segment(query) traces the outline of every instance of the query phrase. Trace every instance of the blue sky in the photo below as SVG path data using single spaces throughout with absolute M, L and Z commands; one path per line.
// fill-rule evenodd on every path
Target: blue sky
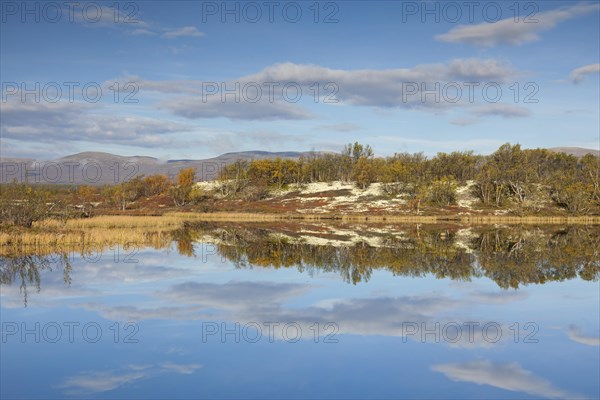
M 275 151 L 304 150 L 339 150 L 345 142 L 358 141 L 371 144 L 379 156 L 402 151 L 432 153 L 471 149 L 486 155 L 505 142 L 520 143 L 525 147 L 579 146 L 599 149 L 599 115 L 600 23 L 598 2 L 479 2 L 470 10 L 467 2 L 302 2 L 273 2 L 271 22 L 269 5 L 264 2 L 227 2 L 225 7 L 234 12 L 224 15 L 223 2 L 157 1 L 101 2 L 81 2 L 74 7 L 62 2 L 1 2 L 2 157 L 54 158 L 82 151 L 105 151 L 123 155 L 150 155 L 161 159 L 204 158 L 226 152 L 258 149 Z M 215 87 L 232 91 L 223 97 Z M 69 97 L 69 84 L 73 89 L 73 102 Z M 97 87 L 102 91 L 94 103 Z

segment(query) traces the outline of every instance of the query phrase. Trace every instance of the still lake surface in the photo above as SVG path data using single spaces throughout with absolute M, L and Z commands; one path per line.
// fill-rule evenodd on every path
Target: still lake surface
M 4 398 L 470 398 L 600 398 L 600 283 L 600 227 L 507 227 L 339 226 L 282 226 L 230 224 L 203 224 L 174 232 L 172 240 L 163 246 L 119 245 L 75 250 L 71 247 L 4 255 L 0 264 L 2 341 L 0 395 Z

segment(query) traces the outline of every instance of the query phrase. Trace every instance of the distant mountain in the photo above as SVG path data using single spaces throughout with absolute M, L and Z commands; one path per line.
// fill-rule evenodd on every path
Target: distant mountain
M 591 149 L 576 147 L 556 147 L 554 148 L 550 148 L 547 150 L 554 152 L 560 152 L 576 156 L 577 157 L 582 157 L 586 155 L 587 154 L 592 154 L 596 156 L 600 156 L 600 152 L 599 150 Z
M 238 160 L 248 160 L 280 158 L 285 159 L 297 159 L 302 156 L 308 156 L 316 154 L 321 155 L 325 152 L 272 152 L 255 150 L 249 151 L 225 153 L 213 158 L 196 160 L 184 159 L 162 161 L 156 158 L 144 156 L 123 156 L 102 152 L 83 152 L 48 161 L 37 161 L 32 159 L 18 158 L 0 158 L 0 183 L 12 182 L 15 178 L 20 182 L 27 181 L 31 183 L 62 184 L 85 184 L 96 185 L 111 184 L 128 180 L 138 175 L 164 174 L 173 178 L 178 174 L 179 170 L 192 167 L 196 169 L 198 180 L 214 180 L 223 167 Z M 572 147 L 557 147 L 548 149 L 554 152 L 562 152 L 580 157 L 590 153 L 600 156 L 600 151 L 591 149 Z
M 161 161 L 153 157 L 141 156 L 123 156 L 100 152 L 83 152 L 48 161 L 37 161 L 32 159 L 14 158 L 1 158 L 0 163 L 0 183 L 12 182 L 15 178 L 20 182 L 27 181 L 31 183 L 62 184 L 85 184 L 96 185 L 111 184 L 128 180 L 138 175 L 165 174 L 174 178 L 180 169 L 192 167 L 196 168 L 198 180 L 212 180 L 216 178 L 220 170 L 225 166 L 238 160 L 268 159 L 272 158 L 293 159 L 314 154 L 314 152 L 272 152 L 255 150 L 250 151 L 226 153 L 214 158 L 195 160 L 175 160 Z

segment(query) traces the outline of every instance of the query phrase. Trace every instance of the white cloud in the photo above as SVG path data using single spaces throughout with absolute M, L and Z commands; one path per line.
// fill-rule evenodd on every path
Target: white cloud
M 233 132 L 229 135 L 229 139 L 235 144 L 244 144 L 247 146 L 257 146 L 261 149 L 265 150 L 282 151 L 286 151 L 282 147 L 282 143 L 285 143 L 291 146 L 299 145 L 306 142 L 309 138 L 307 135 L 301 134 L 288 134 L 275 131 L 265 130 L 259 130 L 257 131 L 239 131 Z
M 133 76 L 119 79 L 119 81 L 135 82 L 142 92 L 156 92 L 175 95 L 184 94 L 189 96 L 169 96 L 161 100 L 159 106 L 185 118 L 228 118 L 232 120 L 289 120 L 313 118 L 300 102 L 289 101 L 299 93 L 299 100 L 318 102 L 325 106 L 340 105 L 372 106 L 381 109 L 416 109 L 437 112 L 456 107 L 470 106 L 469 93 L 475 87 L 466 85 L 489 83 L 501 84 L 514 81 L 520 73 L 505 63 L 492 59 L 455 59 L 445 63 L 417 65 L 413 67 L 381 70 L 342 70 L 313 65 L 286 63 L 276 64 L 265 68 L 257 73 L 220 82 L 190 80 L 152 81 Z M 333 127 L 339 131 L 349 131 L 355 127 L 348 124 Z M 457 100 L 453 91 L 457 86 L 460 93 Z M 437 96 L 423 94 L 435 89 Z M 284 92 L 285 86 L 294 93 Z M 315 92 L 315 86 L 319 88 L 318 96 Z M 449 84 L 451 89 L 443 89 Z
M 412 108 L 421 106 L 439 108 L 449 105 L 448 101 L 435 104 L 432 100 L 423 106 L 420 95 L 421 85 L 425 85 L 428 90 L 434 88 L 435 83 L 491 82 L 502 83 L 507 82 L 516 76 L 517 72 L 507 64 L 493 59 L 476 59 L 454 59 L 444 64 L 421 64 L 413 67 L 381 70 L 342 70 L 313 65 L 282 63 L 267 67 L 258 73 L 240 78 L 240 82 L 277 82 L 281 84 L 294 83 L 308 88 L 318 82 L 323 96 L 327 95 L 326 84 L 332 82 L 339 89 L 335 97 L 346 104 L 385 107 L 403 107 Z M 415 82 L 418 86 L 416 94 L 408 96 L 408 91 Z
M 148 369 L 152 367 L 152 364 L 131 364 L 126 367 L 129 369 L 137 371 L 144 370 Z
M 96 28 L 115 29 L 130 35 L 155 35 L 154 29 L 152 24 L 142 19 L 137 11 L 126 6 L 122 8 L 105 6 L 97 3 L 87 3 L 83 4 L 77 3 L 73 3 L 73 16 L 76 23 L 88 28 Z M 67 10 L 63 11 L 67 13 L 72 12 Z
M 487 385 L 510 391 L 526 393 L 533 396 L 548 398 L 569 399 L 577 396 L 573 394 L 556 387 L 550 382 L 542 378 L 536 376 L 531 372 L 524 369 L 517 363 L 492 363 L 486 360 L 459 363 L 443 364 L 433 366 L 431 370 L 443 373 L 446 377 L 454 381 L 474 383 L 480 385 Z
M 166 30 L 166 32 L 161 35 L 163 38 L 172 39 L 180 37 L 203 37 L 205 34 L 199 31 L 196 27 L 190 26 L 181 27 L 181 28 Z
M 161 38 L 170 39 L 174 39 L 184 37 L 202 37 L 206 35 L 193 26 L 186 26 L 175 28 L 161 28 L 157 23 L 146 21 L 141 17 L 137 9 L 134 9 L 126 5 L 121 9 L 112 7 L 96 5 L 83 7 L 77 3 L 73 6 L 75 12 L 73 12 L 74 20 L 82 26 L 93 28 L 102 28 L 117 29 L 132 36 L 151 36 L 160 35 Z
M 361 127 L 355 124 L 349 123 L 339 123 L 341 124 L 324 125 L 318 126 L 314 129 L 319 130 L 329 131 L 344 132 L 350 132 L 357 131 L 361 129 Z
M 451 124 L 459 126 L 466 126 L 475 125 L 481 122 L 479 119 L 473 118 L 457 118 L 450 121 Z
M 390 147 L 396 148 L 400 147 L 405 148 L 407 144 L 419 146 L 419 148 L 431 148 L 436 149 L 443 148 L 447 148 L 459 150 L 474 150 L 484 154 L 492 152 L 504 143 L 505 141 L 498 139 L 476 138 L 459 140 L 461 139 L 443 140 L 427 139 L 392 136 L 374 136 L 373 139 L 384 143 L 388 143 Z
M 131 31 L 130 32 L 131 35 L 138 36 L 152 36 L 156 34 L 156 33 L 144 28 L 138 28 L 140 29 L 135 29 Z
M 500 103 L 492 103 L 475 107 L 472 111 L 473 114 L 480 117 L 483 116 L 499 116 L 505 118 L 523 117 L 527 117 L 532 114 L 530 110 L 523 107 L 517 106 L 512 104 Z
M 2 126 L 0 132 L 3 138 L 32 142 L 79 141 L 88 141 L 104 143 L 116 143 L 150 147 L 167 144 L 171 141 L 169 134 L 190 131 L 191 127 L 174 121 L 131 115 L 122 115 L 108 112 L 111 108 L 100 104 L 93 104 L 78 102 L 70 103 L 63 101 L 54 103 L 42 102 L 22 102 L 11 98 L 8 102 L 4 103 L 0 112 L 2 120 Z
M 494 23 L 488 23 L 486 22 L 474 25 L 461 25 L 454 28 L 444 34 L 438 35 L 434 38 L 441 41 L 455 43 L 464 43 L 480 47 L 492 47 L 500 44 L 519 45 L 539 39 L 539 33 L 553 28 L 560 22 L 596 11 L 600 9 L 598 4 L 579 4 L 554 10 L 542 12 L 532 16 L 532 19 L 528 22 L 521 18 L 516 23 L 513 17 L 507 18 Z
M 193 47 L 187 45 L 184 45 L 180 46 L 169 46 L 168 48 L 171 53 L 175 55 L 183 54 L 188 53 L 193 50 Z
M 259 101 L 254 103 L 246 101 L 236 101 L 232 98 L 223 100 L 219 95 L 204 98 L 198 97 L 182 97 L 162 102 L 161 107 L 169 110 L 179 116 L 192 119 L 207 118 L 227 118 L 233 120 L 276 120 L 280 119 L 293 120 L 306 119 L 311 118 L 311 114 L 302 107 L 281 100 L 272 102 L 267 100 Z
M 578 68 L 573 70 L 570 75 L 570 78 L 573 83 L 577 84 L 583 81 L 586 75 L 592 75 L 592 74 L 596 75 L 600 74 L 600 64 L 590 64 Z
M 108 87 L 116 82 L 122 87 L 128 84 L 133 84 L 139 89 L 139 93 L 156 92 L 166 94 L 202 94 L 202 86 L 203 82 L 198 80 L 179 80 L 157 81 L 147 80 L 135 75 L 128 75 L 118 78 L 112 79 L 103 83 L 103 87 Z

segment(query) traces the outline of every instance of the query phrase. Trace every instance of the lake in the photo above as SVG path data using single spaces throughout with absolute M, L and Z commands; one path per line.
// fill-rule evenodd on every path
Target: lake
M 600 228 L 596 226 L 514 226 L 298 224 L 272 223 L 195 223 L 175 231 L 164 245 L 79 246 L 70 242 L 52 249 L 28 249 L 1 256 L 1 319 L 2 325 L 1 398 L 354 398 L 505 398 L 600 398 L 600 350 Z

